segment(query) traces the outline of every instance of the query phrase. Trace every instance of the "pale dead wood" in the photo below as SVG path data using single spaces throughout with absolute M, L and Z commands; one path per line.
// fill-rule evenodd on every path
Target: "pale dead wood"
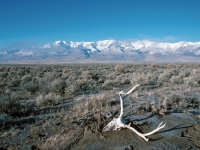
M 139 85 L 135 85 L 137 86 L 134 86 L 131 90 L 126 93 L 122 92 L 124 91 L 119 92 L 120 100 L 120 105 L 121 109 L 120 114 L 118 118 L 113 118 L 113 120 L 106 125 L 103 129 L 103 131 L 116 130 L 121 130 L 121 128 L 127 128 L 133 131 L 134 132 L 140 137 L 146 141 L 150 140 L 146 137 L 153 134 L 157 132 L 161 129 L 165 127 L 165 123 L 164 125 L 163 122 L 160 123 L 157 128 L 152 131 L 148 133 L 143 134 L 143 133 L 138 132 L 137 130 L 130 126 L 130 124 L 128 125 L 125 124 L 125 120 L 122 118 L 123 114 L 123 98 L 135 90 Z

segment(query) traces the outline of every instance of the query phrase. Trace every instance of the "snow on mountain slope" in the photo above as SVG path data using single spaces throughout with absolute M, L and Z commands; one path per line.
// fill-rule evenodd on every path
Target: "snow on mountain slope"
M 146 60 L 151 58 L 155 61 L 159 59 L 171 59 L 178 60 L 176 59 L 183 56 L 185 60 L 187 57 L 198 59 L 196 58 L 200 58 L 200 42 L 187 42 L 181 41 L 176 43 L 172 43 L 154 42 L 146 40 L 130 41 L 117 41 L 112 39 L 110 40 L 105 40 L 93 42 L 84 42 L 62 41 L 56 41 L 52 43 L 48 43 L 42 46 L 37 46 L 26 49 L 5 51 L 0 52 L 1 61 L 9 60 L 14 59 L 15 61 L 18 55 L 20 59 L 26 58 L 27 59 L 33 59 L 38 58 L 42 59 L 51 58 L 52 60 L 62 58 L 63 61 L 68 60 L 72 61 L 73 60 L 77 61 L 78 60 L 90 59 L 95 60 L 101 59 L 103 61 L 104 60 L 125 60 L 127 59 L 132 60 L 141 59 Z
M 100 50 L 108 49 L 112 44 L 116 42 L 115 40 L 102 40 L 104 41 L 100 41 L 96 42 L 96 48 Z
M 15 53 L 16 55 L 29 56 L 34 54 L 35 53 L 31 51 L 21 50 Z
M 61 41 L 56 41 L 52 43 L 49 43 L 40 47 L 41 48 L 46 48 L 44 49 L 50 48 L 63 47 L 65 46 L 69 48 L 70 49 L 77 48 L 90 50 L 93 52 L 110 50 L 110 48 L 116 48 L 114 49 L 121 48 L 125 50 L 139 50 L 142 52 L 153 52 L 151 53 L 160 52 L 166 52 L 166 51 L 171 53 L 182 48 L 187 48 L 187 50 L 191 52 L 192 51 L 195 49 L 199 49 L 200 47 L 200 42 L 183 42 L 183 41 L 175 43 L 159 43 L 145 40 L 137 41 L 126 41 L 106 40 L 102 40 L 104 41 L 90 42 L 75 42 L 69 41 L 71 42 Z

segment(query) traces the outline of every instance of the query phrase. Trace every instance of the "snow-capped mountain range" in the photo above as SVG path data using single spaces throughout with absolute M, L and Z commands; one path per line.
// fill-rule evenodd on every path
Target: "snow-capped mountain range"
M 24 49 L 13 50 L 5 51 L 0 51 L 0 62 L 39 62 L 43 63 L 47 62 L 100 62 L 104 61 L 117 62 L 117 61 L 128 62 L 181 62 L 179 61 L 186 62 L 199 62 L 200 54 L 200 42 L 185 42 L 183 41 L 175 43 L 168 43 L 154 42 L 146 40 L 132 41 L 102 40 L 104 41 L 88 42 L 83 42 L 61 41 L 54 41 L 56 42 L 46 44 L 42 46 L 35 46 L 30 48 Z

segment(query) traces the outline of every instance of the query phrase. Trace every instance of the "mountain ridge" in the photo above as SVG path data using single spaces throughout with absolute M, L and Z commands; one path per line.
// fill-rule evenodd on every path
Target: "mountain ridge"
M 43 62 L 47 61 L 56 62 L 70 62 L 87 61 L 91 62 L 100 61 L 115 61 L 113 62 L 120 61 L 136 61 L 143 62 L 147 61 L 156 62 L 166 62 L 170 61 L 177 62 L 199 62 L 200 54 L 200 42 L 188 42 L 182 41 L 174 43 L 155 42 L 146 40 L 130 41 L 119 41 L 112 39 L 108 40 L 105 40 L 93 42 L 84 42 L 62 41 L 57 41 L 40 46 L 34 46 L 30 48 L 14 50 L 2 51 L 0 53 L 0 62 L 7 62 L 11 61 L 18 62 L 23 61 L 32 62 L 37 61 Z

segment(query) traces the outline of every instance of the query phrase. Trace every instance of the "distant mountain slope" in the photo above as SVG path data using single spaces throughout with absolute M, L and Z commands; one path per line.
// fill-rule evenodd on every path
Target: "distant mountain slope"
M 106 40 L 101 41 L 93 42 L 83 42 L 61 41 L 54 41 L 56 42 L 46 44 L 42 46 L 37 46 L 26 49 L 11 50 L 0 52 L 0 62 L 31 62 L 35 63 L 40 62 L 44 63 L 57 62 L 88 62 L 107 61 L 114 62 L 118 61 L 125 62 L 199 62 L 200 54 L 200 42 L 183 42 L 183 41 L 175 43 L 161 43 L 144 40 L 136 41 L 126 41 Z

